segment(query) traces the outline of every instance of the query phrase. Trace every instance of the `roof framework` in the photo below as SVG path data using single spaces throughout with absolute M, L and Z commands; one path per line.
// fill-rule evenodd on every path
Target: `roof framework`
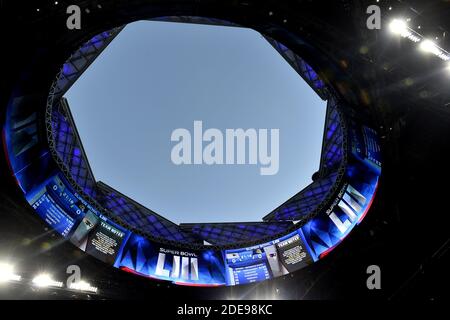
M 68 102 L 63 95 L 118 34 L 124 27 L 120 27 L 99 35 L 84 44 L 78 51 L 74 53 L 64 65 L 49 97 L 47 112 L 47 124 L 49 141 L 58 162 L 68 176 L 68 180 L 75 183 L 82 193 L 93 199 L 106 214 L 117 222 L 152 238 L 163 239 L 167 241 L 198 244 L 203 242 L 214 245 L 226 245 L 269 237 L 283 233 L 299 221 L 304 221 L 317 212 L 336 188 L 340 169 L 343 165 L 344 157 L 343 145 L 345 137 L 338 104 L 333 99 L 328 99 L 319 178 L 265 217 L 259 222 L 237 223 L 199 223 L 177 225 L 140 204 L 104 183 L 96 181 L 73 120 Z M 330 96 L 327 88 L 316 72 L 300 57 L 283 45 L 269 37 L 264 37 L 324 101 Z M 230 26 L 237 26 L 220 20 L 195 17 L 164 17 L 157 20 L 162 21 L 195 23 Z

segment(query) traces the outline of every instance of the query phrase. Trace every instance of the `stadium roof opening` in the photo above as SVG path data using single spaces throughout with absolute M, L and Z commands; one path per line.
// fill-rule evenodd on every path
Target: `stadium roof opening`
M 326 108 L 326 104 L 262 35 L 251 29 L 225 26 L 145 21 L 128 24 L 65 94 L 95 178 L 176 223 L 257 221 L 311 183 L 311 175 L 319 169 Z M 236 159 L 233 163 L 226 161 L 227 131 L 240 129 L 249 134 L 244 140 L 247 146 L 245 157 L 239 161 L 239 145 L 234 146 Z M 222 163 L 204 160 L 206 147 L 220 136 L 224 139 L 210 155 L 217 160 L 219 149 L 223 150 Z M 278 170 L 273 174 L 260 174 L 264 159 L 275 161 L 274 153 L 278 146 Z M 177 145 L 186 147 L 177 154 L 184 157 L 188 151 L 191 163 L 176 163 L 172 156 Z M 190 143 L 182 145 L 182 137 L 173 138 L 174 132 L 189 134 Z M 203 124 L 201 139 L 196 134 L 196 125 Z M 278 131 L 278 145 L 274 143 Z M 205 135 L 211 129 L 209 139 Z

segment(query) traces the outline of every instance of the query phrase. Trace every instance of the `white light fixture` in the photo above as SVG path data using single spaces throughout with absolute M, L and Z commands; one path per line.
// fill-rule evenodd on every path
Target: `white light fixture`
M 436 52 L 437 47 L 435 43 L 432 41 L 427 39 L 423 41 L 422 42 L 420 45 L 420 49 L 425 52 L 430 53 Z
M 63 284 L 64 283 L 53 280 L 51 276 L 48 274 L 44 273 L 36 276 L 32 281 L 33 284 L 38 287 L 59 287 L 59 288 L 63 286 Z
M 421 50 L 426 53 L 430 53 L 440 58 L 441 60 L 448 61 L 450 60 L 450 55 L 442 49 L 434 42 L 428 39 L 426 39 L 421 42 L 420 47 Z
M 403 19 L 397 19 L 392 20 L 389 24 L 389 29 L 392 34 L 398 35 L 411 41 L 419 44 L 419 49 L 425 53 L 433 54 L 444 61 L 450 61 L 450 53 L 445 50 L 441 48 L 433 41 L 429 39 L 426 39 L 420 34 L 414 30 L 408 27 L 407 22 Z M 421 29 L 421 25 L 417 28 Z M 436 37 L 437 41 L 440 38 Z
M 407 23 L 405 21 L 398 19 L 393 19 L 389 25 L 390 31 L 394 33 L 395 34 L 403 34 L 408 31 Z
M 14 273 L 14 268 L 12 265 L 5 263 L 0 263 L 0 283 L 3 283 L 11 281 L 16 281 L 16 282 L 21 280 L 21 276 L 18 275 Z
M 96 293 L 98 289 L 97 288 L 92 286 L 87 282 L 83 281 L 78 281 L 80 282 L 75 282 L 70 284 L 69 287 L 70 289 L 77 290 L 81 291 L 88 292 Z
M 414 42 L 419 42 L 420 38 L 418 34 L 408 27 L 407 23 L 402 19 L 395 19 L 390 22 L 389 26 L 389 30 L 394 34 L 399 35 L 410 40 Z

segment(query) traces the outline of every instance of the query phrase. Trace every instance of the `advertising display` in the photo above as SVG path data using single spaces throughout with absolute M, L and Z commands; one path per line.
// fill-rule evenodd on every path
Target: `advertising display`
M 235 285 L 263 281 L 272 278 L 272 276 L 266 253 L 259 248 L 255 249 L 248 249 L 225 252 L 228 275 L 228 283 L 231 285 Z
M 128 233 L 127 231 L 120 227 L 111 223 L 108 223 L 106 217 L 99 216 L 90 211 L 84 216 L 84 217 L 71 237 L 70 241 L 82 250 L 102 261 L 112 265 L 120 248 Z
M 306 240 L 314 261 L 318 260 L 327 254 L 338 245 L 363 218 L 369 207 L 370 203 L 368 199 L 372 196 L 365 191 L 363 196 L 356 188 L 349 184 L 346 184 L 339 196 L 335 201 L 331 207 L 325 213 L 315 217 L 304 225 L 301 229 L 302 234 Z M 370 193 L 374 194 L 376 185 Z
M 43 184 L 43 186 L 29 193 L 26 197 L 31 206 L 34 208 L 41 218 L 45 220 L 51 227 L 64 237 L 67 237 L 75 224 L 84 216 L 87 207 L 68 189 L 59 176 L 54 176 Z
M 287 238 L 281 240 L 275 245 L 277 249 L 277 254 L 279 257 L 279 261 L 284 269 L 281 275 L 293 272 L 307 266 L 313 262 L 313 261 L 305 245 L 301 239 L 299 234 L 295 234 Z M 272 270 L 275 269 L 273 264 L 272 266 Z M 277 276 L 281 274 L 276 274 Z
M 367 168 L 372 170 L 379 175 L 381 172 L 381 149 L 378 140 L 376 131 L 368 127 L 359 125 L 352 121 L 351 120 L 351 125 L 349 130 L 349 134 L 351 147 L 351 152 L 354 159 L 366 165 Z
M 191 285 L 217 286 L 226 284 L 225 279 L 225 274 L 224 263 L 220 252 L 211 250 L 196 251 L 175 249 L 155 243 L 139 235 L 132 234 L 126 243 L 118 256 L 114 266 L 124 270 L 144 276 L 158 279 L 171 281 L 178 284 Z
M 225 260 L 227 271 L 228 285 L 234 285 L 251 283 L 265 280 L 284 275 L 302 268 L 312 263 L 312 259 L 305 246 L 298 231 L 284 237 L 268 243 L 248 248 L 224 251 Z
M 381 170 L 380 148 L 374 131 L 364 126 L 359 126 L 353 121 L 351 121 L 350 135 L 350 150 L 344 179 L 345 183 L 330 207 L 324 212 L 318 215 L 306 223 L 301 229 L 302 234 L 306 240 L 312 256 L 315 261 L 326 255 L 342 241 L 356 225 L 360 223 L 369 209 L 375 196 L 376 191 Z
M 58 168 L 53 161 L 48 145 L 45 134 L 39 131 L 39 114 L 34 107 L 36 99 L 32 96 L 21 96 L 18 92 L 16 97 L 11 99 L 7 108 L 6 122 L 3 128 L 2 134 L 9 165 L 18 185 L 25 194 L 39 186 L 46 180 L 58 172 Z

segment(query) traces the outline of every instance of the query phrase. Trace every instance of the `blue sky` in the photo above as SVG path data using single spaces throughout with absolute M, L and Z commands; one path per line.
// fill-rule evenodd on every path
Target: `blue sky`
M 325 104 L 299 76 L 257 32 L 248 29 L 188 24 L 142 21 L 128 25 L 73 86 L 66 95 L 95 177 L 176 223 L 201 222 L 258 221 L 265 215 L 310 183 L 312 174 L 318 170 L 326 108 Z M 237 128 L 280 129 L 279 173 L 271 176 L 261 176 L 257 165 L 174 165 L 170 157 L 172 148 L 176 143 L 170 140 L 172 131 L 183 127 L 193 132 L 194 120 L 202 120 L 204 128 L 233 129 Z

